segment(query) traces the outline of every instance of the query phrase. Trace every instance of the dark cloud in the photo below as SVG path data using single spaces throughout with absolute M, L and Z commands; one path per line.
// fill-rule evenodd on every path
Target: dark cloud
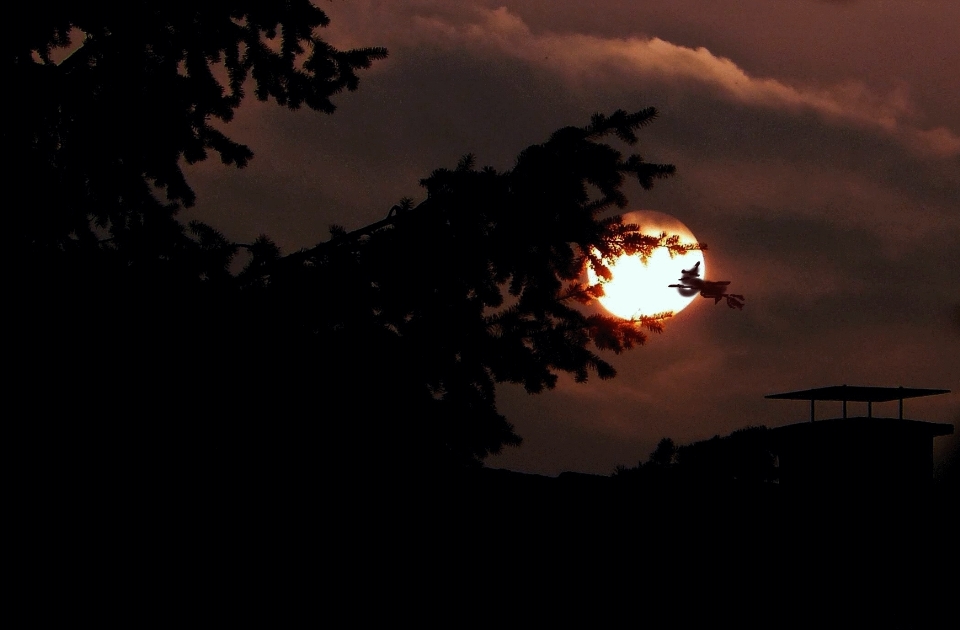
M 517 153 L 561 126 L 585 124 L 593 112 L 656 105 L 663 116 L 641 134 L 640 152 L 649 160 L 676 163 L 679 175 L 647 192 L 628 185 L 631 208 L 651 208 L 677 216 L 708 244 L 708 271 L 748 296 L 742 313 L 700 299 L 640 349 L 612 359 L 619 371 L 617 379 L 579 384 L 563 378 L 556 389 L 534 397 L 508 385 L 498 392 L 501 407 L 526 441 L 488 463 L 535 472 L 574 470 L 603 473 L 646 457 L 662 436 L 683 443 L 753 424 L 780 425 L 803 417 L 806 409 L 762 398 L 772 392 L 839 383 L 947 387 L 960 381 L 960 365 L 944 340 L 954 338 L 960 220 L 960 172 L 951 139 L 960 136 L 960 111 L 953 96 L 960 57 L 945 25 L 958 9 L 937 2 L 903 8 L 898 23 L 888 3 L 750 2 L 736 15 L 716 3 L 683 0 L 667 3 L 603 0 L 587 3 L 532 1 L 520 2 L 359 2 L 331 4 L 331 36 L 336 45 L 387 45 L 392 55 L 365 74 L 359 92 L 340 96 L 333 116 L 246 104 L 228 129 L 258 154 L 243 172 L 206 162 L 188 170 L 200 198 L 192 212 L 242 240 L 267 231 L 288 251 L 322 240 L 331 222 L 356 227 L 377 220 L 402 196 L 423 197 L 417 180 L 473 151 L 480 163 L 508 169 Z M 957 394 L 914 401 L 907 410 L 916 417 L 945 423 L 956 420 Z

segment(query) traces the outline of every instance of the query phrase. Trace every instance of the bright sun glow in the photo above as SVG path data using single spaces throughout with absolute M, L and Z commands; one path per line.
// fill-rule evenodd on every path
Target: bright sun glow
M 605 295 L 599 299 L 601 305 L 613 315 L 626 319 L 672 311 L 675 315 L 698 296 L 685 297 L 668 285 L 677 283 L 684 269 L 690 269 L 700 261 L 700 277 L 706 277 L 705 263 L 702 251 L 691 251 L 684 255 L 671 257 L 666 248 L 657 248 L 644 265 L 639 256 L 622 256 L 608 266 L 613 276 L 610 281 L 603 283 Z M 624 214 L 624 222 L 639 224 L 642 233 L 656 236 L 663 232 L 680 235 L 680 243 L 697 243 L 696 239 L 690 230 L 678 220 L 668 215 L 652 211 L 641 211 Z M 597 283 L 598 279 L 593 270 L 588 268 L 588 277 L 591 284 Z

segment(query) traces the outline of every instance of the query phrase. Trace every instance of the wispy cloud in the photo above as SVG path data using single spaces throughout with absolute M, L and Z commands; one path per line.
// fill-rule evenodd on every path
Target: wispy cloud
M 694 48 L 677 45 L 659 38 L 608 38 L 572 33 L 534 33 L 522 19 L 505 8 L 492 10 L 477 9 L 466 13 L 414 17 L 416 35 L 429 42 L 486 49 L 561 73 L 573 81 L 580 81 L 606 71 L 616 71 L 644 79 L 695 83 L 710 89 L 720 97 L 751 106 L 787 111 L 814 112 L 832 123 L 874 129 L 898 138 L 912 149 L 932 155 L 947 157 L 960 155 L 960 135 L 944 127 L 924 129 L 911 122 L 915 114 L 909 98 L 901 89 L 882 95 L 861 82 L 853 80 L 836 85 L 795 85 L 773 78 L 752 76 L 730 59 L 716 55 L 704 47 Z

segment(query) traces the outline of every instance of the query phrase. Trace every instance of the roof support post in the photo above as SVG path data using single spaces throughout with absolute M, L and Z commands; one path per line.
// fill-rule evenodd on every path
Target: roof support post
M 903 421 L 903 399 L 949 393 L 951 390 L 939 389 L 925 389 L 897 387 L 856 387 L 844 385 L 839 385 L 806 390 L 767 395 L 766 398 L 774 399 L 805 400 L 810 400 L 810 422 L 816 421 L 815 408 L 815 400 L 839 401 L 843 403 L 843 417 L 848 418 L 847 402 L 868 402 L 868 417 L 872 418 L 872 402 L 891 402 L 899 399 L 899 419 Z

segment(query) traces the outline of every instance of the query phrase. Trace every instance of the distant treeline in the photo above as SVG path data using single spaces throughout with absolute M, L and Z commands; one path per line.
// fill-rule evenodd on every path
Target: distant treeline
M 613 474 L 615 478 L 627 481 L 655 483 L 669 481 L 693 481 L 717 483 L 737 482 L 749 484 L 772 483 L 778 481 L 777 459 L 771 444 L 770 434 L 766 426 L 751 426 L 736 431 L 724 437 L 717 435 L 710 439 L 678 447 L 671 438 L 662 438 L 646 462 L 640 461 L 635 467 L 617 466 Z

